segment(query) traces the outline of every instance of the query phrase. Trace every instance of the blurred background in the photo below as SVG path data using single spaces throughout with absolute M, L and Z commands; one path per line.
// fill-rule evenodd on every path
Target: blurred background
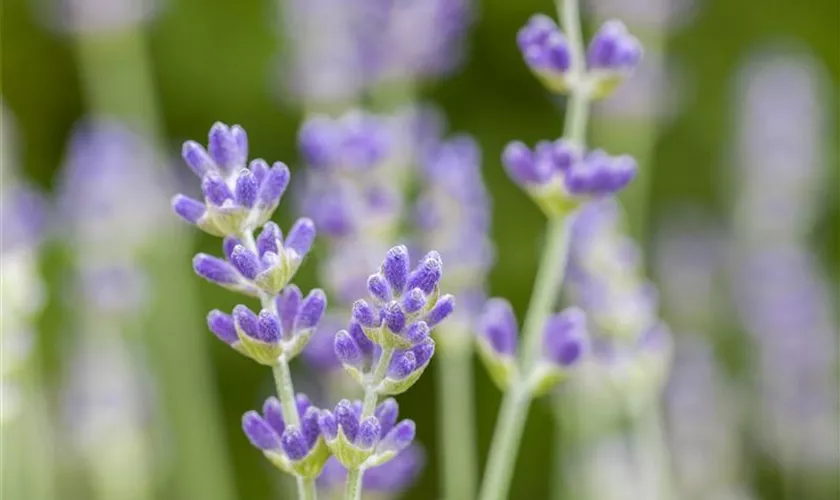
M 273 387 L 269 371 L 232 352 L 205 330 L 203 317 L 212 307 L 230 311 L 240 298 L 198 279 L 189 268 L 194 252 L 220 253 L 218 240 L 179 223 L 168 209 L 174 193 L 199 190 L 178 156 L 183 140 L 203 141 L 212 122 L 239 123 L 249 132 L 251 156 L 286 162 L 292 170 L 293 187 L 274 218 L 285 228 L 300 214 L 297 132 L 308 111 L 339 112 L 359 70 L 315 50 L 337 34 L 343 16 L 325 0 L 4 0 L 0 8 L 0 98 L 2 102 L 2 151 L 3 499 L 176 499 L 293 498 L 280 476 L 242 436 L 241 413 L 260 406 Z M 589 142 L 612 152 L 634 154 L 642 167 L 637 181 L 624 198 L 625 228 L 642 248 L 645 273 L 659 287 L 660 313 L 674 335 L 674 359 L 661 400 L 670 467 L 680 499 L 837 499 L 840 444 L 837 290 L 840 259 L 837 104 L 840 81 L 840 4 L 835 0 L 589 0 L 583 7 L 587 35 L 606 17 L 622 18 L 646 46 L 646 61 L 615 96 L 594 106 Z M 411 99 L 439 105 L 451 131 L 472 133 L 483 152 L 482 172 L 491 200 L 495 264 L 489 271 L 488 294 L 508 297 L 521 319 L 527 305 L 542 242 L 544 216 L 504 174 L 499 154 L 509 140 L 555 139 L 562 131 L 564 102 L 547 93 L 524 65 L 515 35 L 533 13 L 555 13 L 549 0 L 474 0 L 453 44 L 442 50 L 460 54 L 403 86 L 386 87 L 370 105 L 384 111 Z M 517 463 L 511 498 L 549 498 L 557 475 L 547 437 L 555 435 L 551 400 L 534 404 Z M 426 467 L 403 498 L 439 498 L 434 371 L 400 399 L 403 414 L 418 422 L 418 440 L 426 449 Z M 481 462 L 486 456 L 501 395 L 480 367 L 476 367 L 476 431 Z M 590 494 L 593 500 L 630 498 L 616 449 L 604 444 L 605 459 L 592 481 L 615 484 L 619 492 Z M 409 23 L 396 29 L 408 47 L 449 37 L 440 23 L 411 32 Z M 319 285 L 319 252 L 303 265 L 296 281 L 304 291 Z M 299 361 L 292 367 L 299 389 L 317 391 L 319 372 Z

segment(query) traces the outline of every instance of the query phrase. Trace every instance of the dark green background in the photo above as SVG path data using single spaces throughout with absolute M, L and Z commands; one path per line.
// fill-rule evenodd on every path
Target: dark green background
M 805 44 L 828 69 L 834 91 L 840 82 L 840 6 L 836 0 L 698 0 L 698 14 L 692 23 L 669 38 L 668 53 L 686 69 L 685 107 L 659 138 L 652 166 L 652 220 L 673 204 L 699 202 L 721 212 L 726 204 L 720 181 L 730 167 L 727 157 L 734 71 L 754 49 L 782 39 Z M 243 124 L 250 134 L 253 156 L 285 160 L 294 168 L 296 130 L 301 112 L 275 98 L 280 36 L 270 1 L 162 0 L 162 13 L 148 28 L 148 41 L 169 151 L 176 155 L 181 140 L 203 137 L 213 120 Z M 491 275 L 491 293 L 508 296 L 521 313 L 526 305 L 534 273 L 543 219 L 531 202 L 508 182 L 499 165 L 498 153 L 507 140 L 518 138 L 528 141 L 560 135 L 562 115 L 527 71 L 515 45 L 515 32 L 534 11 L 554 12 L 549 0 L 495 0 L 480 2 L 481 17 L 472 34 L 468 63 L 460 72 L 426 92 L 445 109 L 453 129 L 475 133 L 486 153 L 485 174 L 495 203 L 493 231 L 500 261 Z M 70 128 L 85 112 L 71 37 L 46 30 L 37 20 L 45 1 L 3 0 L 0 47 L 3 99 L 18 121 L 25 174 L 51 190 Z M 238 417 L 271 390 L 267 371 L 230 352 L 221 343 L 213 342 L 212 353 L 225 412 L 228 437 L 241 498 L 268 498 L 272 472 L 240 434 Z M 544 405 L 535 405 L 523 442 L 511 498 L 544 498 L 548 486 L 550 415 Z M 433 374 L 400 400 L 405 413 L 418 421 L 419 436 L 434 458 Z M 482 454 L 486 453 L 500 396 L 482 372 L 477 372 L 479 399 L 477 424 Z M 815 233 L 815 244 L 833 270 L 837 271 L 837 179 L 835 175 L 828 213 Z M 202 310 L 184 311 L 201 317 L 208 308 L 232 306 L 237 297 L 202 283 Z M 436 470 L 430 466 L 410 498 L 432 498 L 435 492 Z M 48 318 L 48 343 L 59 340 L 62 318 Z M 312 285 L 314 261 L 305 267 L 303 288 Z M 201 236 L 199 246 L 215 252 L 217 241 Z M 831 169 L 837 173 L 837 142 L 832 143 Z M 837 101 L 824 103 L 836 121 Z M 285 204 L 279 217 L 289 219 L 290 204 Z

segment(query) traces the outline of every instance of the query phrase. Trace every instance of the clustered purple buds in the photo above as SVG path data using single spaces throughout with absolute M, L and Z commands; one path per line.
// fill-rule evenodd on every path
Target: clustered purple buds
M 262 293 L 273 295 L 277 294 L 287 286 L 299 268 L 304 258 L 312 247 L 316 232 L 314 224 L 309 218 L 301 218 L 293 226 L 284 241 L 282 232 L 274 222 L 267 222 L 253 244 L 254 250 L 243 244 L 242 239 L 232 236 L 225 237 L 223 248 L 226 260 L 201 253 L 195 256 L 193 263 L 194 270 L 200 276 L 219 285 L 247 295 L 258 296 Z
M 322 411 L 318 420 L 320 430 L 333 454 L 344 467 L 350 469 L 374 467 L 388 462 L 411 444 L 415 436 L 415 423 L 409 419 L 398 421 L 399 406 L 393 398 L 388 398 L 378 405 L 371 416 L 362 416 L 362 401 L 340 400 L 333 413 L 327 410 Z
M 584 312 L 579 308 L 571 307 L 548 318 L 544 327 L 542 339 L 543 345 L 541 361 L 531 374 L 527 374 L 530 390 L 535 394 L 543 393 L 552 387 L 567 375 L 568 370 L 578 364 L 588 350 L 589 340 Z M 479 353 L 490 375 L 500 388 L 506 389 L 514 378 L 520 376 L 520 368 L 517 361 L 518 325 L 514 312 L 509 302 L 501 298 L 493 298 L 488 300 L 478 322 L 477 340 Z
M 430 336 L 430 330 L 449 316 L 454 311 L 454 298 L 450 295 L 440 295 L 439 285 L 442 275 L 442 262 L 437 252 L 430 252 L 411 270 L 409 253 L 405 246 L 400 245 L 389 250 L 379 272 L 368 278 L 368 289 L 373 303 L 360 299 L 353 305 L 353 318 L 348 328 L 337 333 L 334 340 L 335 354 L 351 375 L 364 385 L 368 382 L 378 384 L 376 391 L 380 394 L 397 394 L 405 391 L 418 379 L 428 364 L 434 352 L 435 343 Z M 368 381 L 383 352 L 392 352 L 387 371 L 383 380 Z
M 517 141 L 509 143 L 502 154 L 502 162 L 509 176 L 532 196 L 548 216 L 563 216 L 576 208 L 585 200 L 612 195 L 627 186 L 635 176 L 638 166 L 633 158 L 627 155 L 611 156 L 600 150 L 593 150 L 584 155 L 577 146 L 564 139 L 559 139 L 553 142 L 541 140 L 531 151 L 524 143 Z
M 312 290 L 305 298 L 296 286 L 290 284 L 273 301 L 271 309 L 264 309 L 257 314 L 244 305 L 237 305 L 230 316 L 216 309 L 210 312 L 207 319 L 210 330 L 220 339 L 238 351 L 260 363 L 271 366 L 275 365 L 281 355 L 288 361 L 301 352 L 313 334 L 326 309 L 327 301 L 324 292 L 319 289 Z
M 569 42 L 554 20 L 547 15 L 538 14 L 531 17 L 527 24 L 518 32 L 517 41 L 526 63 L 549 90 L 559 93 L 565 93 L 574 90 L 584 92 L 595 98 L 608 96 L 621 81 L 635 69 L 642 56 L 642 48 L 637 38 L 630 34 L 622 22 L 615 20 L 606 21 L 592 39 L 586 55 L 586 61 L 575 61 Z
M 305 394 L 297 394 L 294 408 L 298 414 L 299 426 L 289 424 L 283 415 L 283 406 L 276 397 L 270 397 L 264 403 L 262 415 L 254 410 L 243 414 L 242 425 L 245 435 L 254 446 L 262 451 L 271 462 L 280 469 L 297 476 L 314 479 L 319 475 L 329 456 L 329 450 L 323 440 L 319 424 L 320 410 L 312 405 Z
M 270 219 L 289 183 L 290 173 L 285 163 L 277 162 L 270 166 L 264 160 L 256 159 L 247 164 L 248 144 L 246 132 L 238 124 L 231 127 L 217 122 L 210 130 L 207 150 L 192 140 L 184 144 L 182 155 L 186 163 L 201 180 L 201 186 L 204 197 L 203 202 L 181 194 L 175 196 L 172 202 L 173 209 L 183 219 L 216 236 L 240 235 L 264 224 Z

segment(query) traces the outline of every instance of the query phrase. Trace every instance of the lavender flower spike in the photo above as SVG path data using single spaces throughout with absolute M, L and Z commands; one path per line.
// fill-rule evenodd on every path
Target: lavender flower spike
M 635 160 L 626 155 L 612 157 L 600 150 L 592 151 L 585 155 L 573 144 L 563 139 L 559 139 L 555 142 L 541 141 L 532 150 L 522 143 L 515 141 L 508 144 L 502 155 L 502 163 L 511 178 L 532 197 L 549 217 L 563 217 L 589 199 L 605 197 L 616 193 L 626 187 L 636 174 L 637 166 Z
M 398 407 L 396 401 L 388 398 L 376 408 L 372 416 L 362 418 L 362 403 L 358 401 L 341 400 L 333 412 L 325 410 L 321 412 L 319 420 L 320 430 L 333 454 L 342 465 L 349 469 L 376 467 L 389 461 L 410 445 L 414 437 L 414 423 L 409 420 L 398 421 Z
M 299 393 L 297 407 L 299 426 L 287 424 L 283 417 L 280 402 L 275 398 L 269 398 L 264 405 L 262 415 L 255 411 L 249 411 L 243 415 L 242 424 L 245 435 L 254 446 L 261 450 L 268 460 L 277 467 L 295 476 L 311 479 L 318 477 L 329 456 L 329 450 L 324 441 L 318 422 L 320 410 L 310 405 L 306 396 Z
M 231 127 L 218 122 L 211 128 L 207 150 L 194 141 L 187 141 L 183 146 L 182 155 L 189 168 L 200 177 L 205 203 L 179 194 L 172 201 L 173 209 L 181 218 L 215 236 L 241 235 L 267 222 L 276 208 L 288 184 L 290 175 L 287 166 L 279 162 L 270 167 L 264 160 L 254 160 L 247 165 L 248 142 L 246 132 L 238 124 Z

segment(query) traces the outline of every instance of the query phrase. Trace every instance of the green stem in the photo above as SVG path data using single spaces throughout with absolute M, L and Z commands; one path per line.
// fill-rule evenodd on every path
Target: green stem
M 345 500 L 358 500 L 361 498 L 363 469 L 350 469 L 348 472 L 347 480 L 345 488 Z
M 300 420 L 296 405 L 294 388 L 288 363 L 285 358 L 285 356 L 281 356 L 278 360 L 277 364 L 272 367 L 277 393 L 283 409 L 283 416 L 287 424 L 296 427 L 300 427 Z
M 523 340 L 521 365 L 523 375 L 507 390 L 503 399 L 479 498 L 483 500 L 503 499 L 507 497 L 520 441 L 532 397 L 526 385 L 540 352 L 543 326 L 557 301 L 563 283 L 568 254 L 572 216 L 551 219 L 548 226 L 548 232 L 522 333 Z M 563 0 L 559 8 L 560 16 L 572 53 L 572 79 L 580 83 L 585 69 L 584 49 L 577 0 Z M 588 90 L 579 85 L 570 95 L 565 120 L 564 137 L 580 147 L 584 146 L 589 110 Z
M 445 330 L 438 333 L 441 337 L 452 338 L 459 336 L 467 336 L 467 342 L 454 343 L 442 347 L 437 357 L 438 405 L 438 425 L 441 430 L 438 447 L 441 451 L 441 469 L 443 476 L 443 500 L 470 499 L 475 498 L 477 465 L 476 451 L 474 393 L 473 376 L 473 353 L 469 339 L 470 331 L 451 331 Z
M 317 490 L 316 485 L 314 479 L 308 479 L 301 477 L 297 477 L 297 481 L 298 495 L 299 500 L 317 500 Z

